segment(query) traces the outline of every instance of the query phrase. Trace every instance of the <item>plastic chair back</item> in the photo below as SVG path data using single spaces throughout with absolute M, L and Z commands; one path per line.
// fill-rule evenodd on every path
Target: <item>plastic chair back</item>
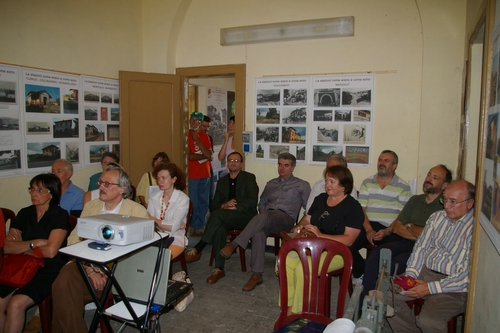
M 329 311 L 330 307 L 330 301 L 328 284 L 331 283 L 328 274 L 328 267 L 335 255 L 341 255 L 344 261 L 343 276 L 350 277 L 352 270 L 352 256 L 350 251 L 347 246 L 339 242 L 323 238 L 301 238 L 291 240 L 282 245 L 278 257 L 278 263 L 280 286 L 280 313 L 275 325 L 275 330 L 280 328 L 299 317 L 309 319 L 327 324 L 332 321 Z M 286 259 L 289 252 L 294 251 L 298 253 L 304 274 L 304 284 L 310 288 L 304 287 L 303 296 L 302 312 L 287 317 L 288 296 L 286 266 Z M 340 285 L 337 307 L 337 318 L 342 318 L 345 306 L 345 301 L 348 290 L 348 283 L 351 279 L 343 278 Z M 323 252 L 327 253 L 323 264 L 320 268 L 320 259 Z M 312 261 L 309 266 L 308 258 Z

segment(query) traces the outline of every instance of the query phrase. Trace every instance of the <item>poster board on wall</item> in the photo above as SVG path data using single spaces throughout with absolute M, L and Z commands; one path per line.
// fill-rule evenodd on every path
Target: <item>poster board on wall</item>
M 100 157 L 92 159 L 89 152 L 92 146 L 99 145 L 99 153 L 106 151 L 119 151 L 119 101 L 117 80 L 101 78 L 0 64 L 0 177 L 48 172 L 53 162 L 60 158 L 69 160 L 76 169 L 95 163 L 100 163 Z M 95 120 L 91 117 L 85 108 L 97 111 Z M 97 129 L 94 136 L 89 135 L 89 127 Z
M 350 165 L 369 167 L 373 135 L 374 95 L 375 79 L 374 75 L 331 75 L 327 76 L 277 77 L 255 78 L 254 113 L 254 161 L 275 162 L 280 153 L 287 152 L 296 156 L 297 162 L 322 165 L 331 154 L 343 154 Z

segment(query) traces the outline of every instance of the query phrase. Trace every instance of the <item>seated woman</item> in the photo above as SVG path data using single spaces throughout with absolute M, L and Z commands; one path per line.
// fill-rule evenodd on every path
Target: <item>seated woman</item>
M 59 253 L 59 249 L 66 246 L 66 239 L 70 230 L 69 217 L 67 211 L 59 207 L 61 184 L 58 178 L 51 174 L 41 174 L 34 177 L 30 182 L 29 192 L 31 197 L 32 206 L 21 209 L 12 223 L 5 241 L 4 253 L 8 253 L 34 255 L 32 248 L 39 248 L 43 254 L 46 266 L 39 268 L 33 279 L 26 285 L 18 289 L 0 284 L 0 323 L 2 332 L 22 332 L 24 327 L 26 309 L 34 304 L 42 302 L 51 292 L 51 286 L 61 269 L 67 261 Z
M 156 179 L 153 177 L 151 172 L 145 172 L 137 186 L 137 195 L 141 204 L 147 208 L 148 204 L 148 198 L 149 186 L 156 186 L 157 184 Z M 158 164 L 162 163 L 166 163 L 170 162 L 168 155 L 164 152 L 158 152 L 153 158 L 152 162 L 152 166 L 153 170 Z
M 349 246 L 355 241 L 362 227 L 364 219 L 364 213 L 361 206 L 350 194 L 353 187 L 353 178 L 351 172 L 344 166 L 337 165 L 327 168 L 324 173 L 325 179 L 325 193 L 318 195 L 315 199 L 308 212 L 292 230 L 292 232 L 299 232 L 303 229 L 313 233 L 318 237 L 326 238 L 334 240 Z M 301 312 L 304 283 L 303 270 L 298 257 L 296 253 L 291 252 L 287 257 L 286 263 L 288 296 L 288 314 Z M 334 271 L 343 267 L 343 260 L 341 256 L 337 254 L 332 260 L 328 268 L 328 272 Z M 326 252 L 321 257 L 320 265 L 322 265 Z
M 153 219 L 160 229 L 164 231 L 169 232 L 171 237 L 174 237 L 174 241 L 170 246 L 172 260 L 183 252 L 187 244 L 187 238 L 185 237 L 186 219 L 189 209 L 190 199 L 186 194 L 181 191 L 185 189 L 186 179 L 184 173 L 173 163 L 161 163 L 154 168 L 153 175 L 157 181 L 160 191 L 153 193 L 149 199 L 147 211 L 150 219 Z

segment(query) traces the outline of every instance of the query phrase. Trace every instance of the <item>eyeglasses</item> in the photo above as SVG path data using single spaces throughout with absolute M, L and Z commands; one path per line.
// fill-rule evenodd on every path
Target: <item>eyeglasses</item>
M 441 198 L 439 201 L 443 206 L 447 204 L 448 203 L 453 207 L 461 203 L 471 200 L 470 198 L 461 201 L 457 201 L 454 199 Z
M 99 180 L 97 182 L 98 186 L 103 185 L 104 188 L 109 188 L 110 185 L 115 185 L 119 186 L 121 184 L 115 183 L 111 183 L 107 181 L 103 181 Z
M 44 189 L 40 188 L 36 189 L 32 187 L 29 187 L 28 190 L 29 193 L 33 193 L 33 192 L 37 193 L 41 195 L 43 194 L 47 194 L 51 192 L 50 191 L 49 189 Z
M 239 163 L 240 161 L 236 159 L 228 159 L 228 163 L 229 162 Z

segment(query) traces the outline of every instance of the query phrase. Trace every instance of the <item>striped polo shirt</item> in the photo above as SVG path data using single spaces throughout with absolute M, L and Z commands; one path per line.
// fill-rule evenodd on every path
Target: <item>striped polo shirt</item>
M 409 185 L 404 181 L 400 179 L 396 174 L 385 188 L 381 189 L 377 182 L 377 173 L 375 175 L 364 180 L 359 191 L 358 201 L 365 210 L 368 219 L 372 222 L 378 222 L 387 227 L 395 220 L 406 203 L 412 195 Z

